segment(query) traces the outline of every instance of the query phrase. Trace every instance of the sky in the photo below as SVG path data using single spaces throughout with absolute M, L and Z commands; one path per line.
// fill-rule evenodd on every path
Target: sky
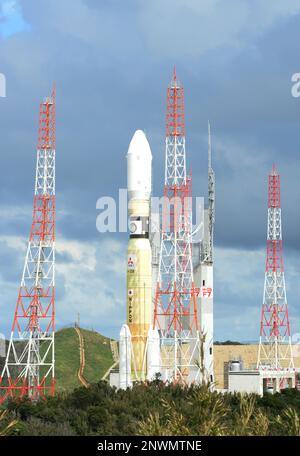
M 56 308 L 57 328 L 72 324 L 80 313 L 81 326 L 98 330 L 106 335 L 116 337 L 125 318 L 127 233 L 99 233 L 96 228 L 96 201 L 103 196 L 117 197 L 119 188 L 126 188 L 126 151 L 135 129 L 143 129 L 146 133 L 153 153 L 153 186 L 155 195 L 161 195 L 163 190 L 164 147 L 166 90 L 175 64 L 178 76 L 185 89 L 187 162 L 193 171 L 193 195 L 207 195 L 207 119 L 211 122 L 214 170 L 216 175 L 216 196 L 214 316 L 216 340 L 257 340 L 263 292 L 267 214 L 267 175 L 274 161 L 281 175 L 285 273 L 292 334 L 300 333 L 300 312 L 299 308 L 300 282 L 299 234 L 300 216 L 299 159 L 300 137 L 299 129 L 300 99 L 291 96 L 291 76 L 300 70 L 299 54 L 300 4 L 292 0 L 155 0 L 147 2 L 140 0 L 49 0 L 43 3 L 32 0 L 0 0 L 0 72 L 6 77 L 6 98 L 0 98 L 1 175 L 0 184 L 0 333 L 9 334 L 22 272 L 32 214 L 39 102 L 46 95 L 50 94 L 54 80 L 57 88 L 57 134 L 56 149 L 57 229 Z

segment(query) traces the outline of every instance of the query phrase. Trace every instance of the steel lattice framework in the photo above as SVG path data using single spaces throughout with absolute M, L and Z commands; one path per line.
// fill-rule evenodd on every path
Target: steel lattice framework
M 197 315 L 197 297 L 199 290 L 195 288 L 193 277 L 191 235 L 192 231 L 191 176 L 186 175 L 185 131 L 184 114 L 184 93 L 183 88 L 177 79 L 174 68 L 173 78 L 167 90 L 166 139 L 165 174 L 162 223 L 162 232 L 158 278 L 154 309 L 154 327 L 157 327 L 160 333 L 161 349 L 161 359 L 163 376 L 166 380 L 188 383 L 199 380 L 199 368 L 200 344 Z
M 260 329 L 260 338 L 257 367 L 261 369 L 285 369 L 294 368 L 294 364 L 292 352 L 290 326 L 284 274 L 282 247 L 281 203 L 280 202 L 280 177 L 274 165 L 272 170 L 268 177 L 268 219 L 267 242 L 267 252 L 263 300 Z
M 55 86 L 51 95 L 40 104 L 34 202 L 33 209 L 33 218 L 20 288 L 17 301 L 5 364 L 0 379 L 0 403 L 9 397 L 22 397 L 27 396 L 35 400 L 48 394 L 54 395 L 55 382 L 54 371 L 54 341 L 55 319 Z

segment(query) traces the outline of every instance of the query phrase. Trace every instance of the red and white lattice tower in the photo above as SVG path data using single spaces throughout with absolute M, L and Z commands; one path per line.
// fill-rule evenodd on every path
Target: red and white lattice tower
M 165 177 L 160 257 L 157 287 L 154 308 L 154 328 L 158 329 L 160 334 L 161 356 L 161 372 L 164 380 L 186 383 L 200 380 L 200 350 L 197 314 L 197 296 L 199 292 L 194 286 L 193 273 L 191 236 L 192 230 L 191 178 L 186 172 L 184 105 L 184 91 L 176 76 L 176 72 L 174 68 L 173 78 L 167 90 L 166 139 Z
M 17 301 L 5 364 L 0 377 L 0 404 L 8 397 L 17 398 L 27 396 L 34 400 L 49 394 L 53 396 L 55 387 L 54 366 L 55 297 L 55 133 L 55 86 L 52 95 L 48 97 L 40 104 L 39 123 L 33 218 L 20 288 Z
M 264 291 L 260 329 L 260 338 L 257 367 L 260 369 L 265 369 L 276 370 L 294 368 L 294 364 L 292 351 L 290 325 L 288 311 L 284 273 L 282 246 L 281 206 L 280 199 L 280 177 L 274 165 L 268 177 L 268 219 L 267 242 L 267 252 L 265 276 Z

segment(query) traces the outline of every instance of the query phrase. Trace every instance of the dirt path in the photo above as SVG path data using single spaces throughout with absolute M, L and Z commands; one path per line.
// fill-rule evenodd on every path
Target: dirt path
M 78 372 L 78 378 L 81 384 L 87 388 L 90 386 L 89 382 L 85 379 L 84 375 L 85 359 L 84 341 L 83 336 L 79 328 L 80 327 L 75 326 L 75 330 L 77 333 L 79 340 L 80 363 L 80 366 Z

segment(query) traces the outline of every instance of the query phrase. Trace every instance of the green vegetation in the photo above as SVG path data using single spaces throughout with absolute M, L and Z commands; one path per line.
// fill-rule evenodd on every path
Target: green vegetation
M 78 336 L 74 328 L 68 328 L 57 332 L 55 341 L 57 393 L 55 397 L 33 403 L 27 399 L 8 402 L 6 411 L 0 412 L 0 435 L 115 435 L 119 436 L 144 435 L 172 436 L 189 435 L 292 435 L 300 436 L 300 392 L 292 389 L 285 390 L 280 394 L 272 395 L 268 394 L 261 398 L 255 395 L 248 395 L 211 393 L 206 386 L 183 387 L 179 385 L 165 385 L 158 379 L 152 383 L 137 384 L 131 389 L 125 391 L 112 388 L 105 381 L 99 381 L 107 370 L 113 363 L 109 340 L 94 331 L 81 330 L 84 340 L 86 362 L 84 375 L 91 384 L 89 388 L 81 387 L 77 376 L 79 367 L 79 343 Z
M 69 328 L 59 331 L 55 335 L 55 367 L 56 387 L 57 391 L 69 390 L 81 386 L 77 376 L 79 365 L 79 350 L 78 337 L 74 329 L 75 328 Z
M 212 393 L 204 386 L 182 387 L 178 385 L 164 385 L 161 381 L 157 380 L 149 384 L 137 384 L 132 389 L 116 391 L 105 382 L 101 381 L 88 388 L 80 387 L 69 393 L 60 393 L 55 397 L 34 404 L 27 400 L 8 403 L 8 418 L 19 421 L 12 431 L 16 435 L 129 435 L 175 435 L 247 435 L 251 436 L 262 435 L 300 435 L 300 392 L 293 390 L 285 390 L 282 394 L 268 395 L 262 398 L 254 395 L 224 394 Z
M 17 423 L 17 420 L 9 418 L 9 414 L 7 414 L 7 410 L 4 410 L 0 412 L 0 436 L 3 436 L 10 435 L 13 431 Z
M 105 373 L 112 365 L 114 363 L 110 347 L 110 340 L 98 333 L 93 331 L 81 330 L 84 339 L 85 349 L 85 357 L 86 363 L 84 371 L 84 374 L 87 380 L 91 383 L 98 382 L 102 378 Z
M 55 336 L 55 361 L 56 391 L 69 391 L 77 387 L 81 386 L 77 376 L 79 367 L 79 343 L 78 336 L 74 328 L 67 328 L 57 332 Z M 84 338 L 86 363 L 84 373 L 87 380 L 92 383 L 100 380 L 108 368 L 113 364 L 113 360 L 110 348 L 109 339 L 96 332 L 81 329 Z

